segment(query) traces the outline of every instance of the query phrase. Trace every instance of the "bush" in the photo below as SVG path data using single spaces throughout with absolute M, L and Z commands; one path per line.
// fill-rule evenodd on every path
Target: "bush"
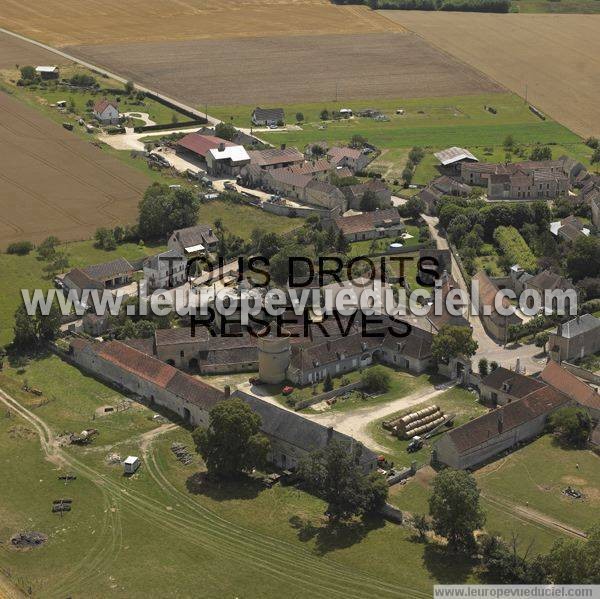
M 593 149 L 597 149 L 600 145 L 600 141 L 596 138 L 594 137 L 590 137 L 586 139 L 585 144 L 589 147 Z
M 8 254 L 23 255 L 27 255 L 32 251 L 34 246 L 31 242 L 27 241 L 19 241 L 10 244 L 7 248 L 6 253 Z
M 370 392 L 378 392 L 383 393 L 389 390 L 391 383 L 391 378 L 389 373 L 381 366 L 375 366 L 365 371 L 361 376 L 361 381 L 363 389 Z
M 550 416 L 549 423 L 549 427 L 561 440 L 565 444 L 575 447 L 581 447 L 585 445 L 592 429 L 592 425 L 589 413 L 582 408 L 576 407 L 565 407 L 558 410 Z

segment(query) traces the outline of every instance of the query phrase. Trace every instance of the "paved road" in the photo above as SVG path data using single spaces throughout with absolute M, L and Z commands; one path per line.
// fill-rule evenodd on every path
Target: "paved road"
M 497 343 L 487 335 L 480 318 L 477 314 L 469 314 L 469 320 L 473 328 L 473 337 L 478 342 L 479 347 L 473 361 L 475 368 L 479 359 L 485 358 L 507 368 L 515 368 L 517 359 L 520 359 L 521 365 L 529 375 L 542 370 L 546 362 L 546 357 L 542 354 L 540 349 L 532 345 L 525 345 L 513 344 L 506 346 Z M 423 214 L 423 218 L 427 224 L 438 249 L 449 249 L 448 241 L 440 233 L 438 227 L 439 219 L 435 217 Z M 452 276 L 462 289 L 470 293 L 453 253 L 452 258 Z

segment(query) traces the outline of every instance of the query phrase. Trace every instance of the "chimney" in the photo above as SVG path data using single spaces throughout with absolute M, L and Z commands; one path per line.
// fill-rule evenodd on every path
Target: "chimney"
M 223 152 L 225 148 L 225 145 L 222 141 L 218 146 L 218 150 L 219 152 Z
M 498 410 L 498 422 L 497 420 L 498 433 L 502 433 L 503 429 L 503 415 L 501 410 Z
M 517 358 L 516 363 L 516 365 L 515 372 L 520 373 L 521 373 L 521 363 L 520 358 Z
M 223 391 L 226 398 L 227 398 L 230 396 L 231 392 L 230 385 L 225 385 Z
M 208 230 L 208 235 L 211 236 L 213 235 L 213 230 L 214 229 L 210 228 Z

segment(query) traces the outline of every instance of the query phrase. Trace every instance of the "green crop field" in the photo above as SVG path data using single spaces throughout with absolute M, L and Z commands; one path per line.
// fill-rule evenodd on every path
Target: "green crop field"
M 511 5 L 512 10 L 521 13 L 568 13 L 591 14 L 600 12 L 600 2 L 597 0 L 512 0 Z

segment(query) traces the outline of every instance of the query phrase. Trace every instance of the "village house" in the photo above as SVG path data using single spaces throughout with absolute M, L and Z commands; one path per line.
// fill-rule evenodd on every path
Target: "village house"
M 447 306 L 446 301 L 449 293 L 454 289 L 458 289 L 460 287 L 447 270 L 444 270 L 440 278 L 435 281 L 435 286 L 434 293 L 439 293 L 441 300 L 441 311 L 434 305 L 426 317 L 431 326 L 432 332 L 438 333 L 443 326 L 452 326 L 465 327 L 471 329 L 472 327 L 465 314 L 468 314 L 468 305 L 461 305 L 456 302 L 453 303 L 461 313 L 457 314 L 451 313 Z
M 266 108 L 256 107 L 252 113 L 251 117 L 252 123 L 257 126 L 283 125 L 285 122 L 285 114 L 283 108 Z
M 304 165 L 304 158 L 303 154 L 293 147 L 288 148 L 283 143 L 280 148 L 270 148 L 262 150 L 252 150 L 249 154 L 251 164 L 258 166 L 266 170 L 278 169 L 295 166 L 300 166 Z
M 429 272 L 419 272 L 420 279 L 423 281 L 423 285 L 431 287 L 435 286 L 436 280 L 441 278 L 445 272 L 447 276 L 453 272 L 452 254 L 449 249 L 425 248 L 421 248 L 419 252 L 418 262 L 417 267 L 423 266 L 428 271 L 437 270 L 437 277 L 433 274 Z
M 551 334 L 547 345 L 549 350 L 550 356 L 559 363 L 564 360 L 568 361 L 581 359 L 589 355 L 600 352 L 600 320 L 591 314 L 582 314 L 565 323 L 559 324 L 556 331 Z
M 211 341 L 210 334 L 207 328 L 203 326 L 197 326 L 193 331 L 190 325 L 176 328 L 164 329 L 157 329 L 154 334 L 153 343 L 148 352 L 167 364 L 186 370 L 198 369 L 198 357 L 201 352 L 206 352 Z
M 569 191 L 568 178 L 562 173 L 553 174 L 542 170 L 526 171 L 521 169 L 509 174 L 491 174 L 488 179 L 488 198 L 493 199 L 508 199 L 512 200 L 523 199 L 553 199 L 564 195 Z
M 327 149 L 327 157 L 332 165 L 335 167 L 347 167 L 354 173 L 358 173 L 363 171 L 369 163 L 371 159 L 369 155 L 364 153 L 359 149 L 335 146 Z
M 101 125 L 118 125 L 120 121 L 120 115 L 117 103 L 106 99 L 96 101 L 93 107 L 92 113 Z
M 43 80 L 54 80 L 58 79 L 60 75 L 59 68 L 56 66 L 36 66 L 35 70 L 38 76 Z
M 434 179 L 430 182 L 429 186 L 435 190 L 438 194 L 451 196 L 464 197 L 468 196 L 472 191 L 472 187 L 453 178 L 446 175 L 442 175 Z
M 477 163 L 478 159 L 468 150 L 460 147 L 451 147 L 433 154 L 438 159 L 443 170 L 448 173 L 456 174 L 460 173 L 463 164 L 473 163 Z
M 500 290 L 484 271 L 480 271 L 471 279 L 477 284 L 477 289 L 478 311 L 483 325 L 487 333 L 499 343 L 506 343 L 508 340 L 508 330 L 511 325 L 518 325 L 522 323 L 522 320 L 514 310 L 505 315 L 499 313 L 495 306 L 495 300 L 496 296 Z M 505 296 L 502 301 L 504 308 L 510 308 L 510 301 Z
M 396 236 L 400 235 L 405 229 L 398 212 L 397 208 L 389 208 L 391 209 L 378 210 L 371 212 L 366 212 L 358 215 L 334 218 L 334 225 L 338 231 L 342 232 L 346 240 L 350 242 Z
M 579 406 L 587 410 L 594 421 L 598 422 L 600 419 L 600 395 L 597 390 L 593 388 L 570 371 L 551 359 L 539 376 L 546 383 L 569 397 Z
M 297 174 L 293 173 L 288 169 L 275 169 L 268 171 L 263 171 L 262 176 L 263 186 L 288 198 L 304 201 L 306 197 L 306 190 L 308 185 L 313 181 L 313 177 L 308 174 Z M 246 169 L 247 174 L 250 169 Z
M 339 215 L 346 210 L 346 198 L 340 189 L 328 182 L 316 179 L 312 179 L 307 185 L 305 189 L 305 200 L 308 204 L 336 211 Z
M 330 443 L 338 443 L 350 450 L 359 444 L 353 438 L 323 425 L 308 419 L 298 414 L 264 401 L 257 397 L 238 389 L 233 395 L 242 399 L 260 416 L 262 421 L 261 430 L 270 440 L 270 447 L 268 457 L 269 462 L 282 469 L 295 469 L 302 458 L 315 451 L 325 449 Z M 361 449 L 357 464 L 365 473 L 377 468 L 377 454 L 360 445 Z
M 575 241 L 578 237 L 589 236 L 590 231 L 579 218 L 573 215 L 571 215 L 558 221 L 550 222 L 550 230 L 552 234 L 569 242 Z
M 483 377 L 479 385 L 480 397 L 483 402 L 493 407 L 502 406 L 525 397 L 536 390 L 546 387 L 547 385 L 537 379 L 527 376 L 515 371 L 500 366 L 484 377 Z
M 143 268 L 144 275 L 149 291 L 160 289 L 167 289 L 181 285 L 187 280 L 187 275 L 186 271 L 187 261 L 184 255 L 174 248 L 147 259 L 144 263 Z
M 558 296 L 562 293 L 566 294 L 564 300 L 564 308 L 568 314 L 571 304 L 576 305 L 577 299 L 577 292 L 571 280 L 565 278 L 558 274 L 546 269 L 526 280 L 524 286 L 524 290 L 533 290 L 540 296 L 542 308 L 548 313 L 556 312 L 561 305 Z M 527 300 L 529 307 L 533 306 L 533 298 L 529 297 Z
M 549 386 L 537 389 L 520 399 L 508 403 L 488 413 L 451 430 L 442 436 L 435 446 L 432 462 L 458 469 L 466 469 L 476 467 L 501 453 L 533 439 L 543 433 L 549 415 L 556 410 L 573 403 L 568 396 Z
M 379 208 L 388 208 L 392 206 L 391 199 L 392 194 L 390 190 L 380 179 L 372 178 L 368 182 L 343 187 L 342 190 L 346 198 L 348 209 L 357 210 L 361 210 L 361 203 L 366 192 L 373 193 L 379 204 Z
M 425 203 L 425 209 L 426 213 L 431 215 L 436 213 L 438 205 L 442 198 L 442 194 L 436 189 L 433 186 L 429 185 L 423 189 L 418 192 L 417 197 Z
M 219 240 L 215 235 L 212 227 L 204 224 L 199 224 L 194 226 L 173 231 L 167 243 L 169 250 L 174 250 L 188 259 L 204 255 L 208 252 L 214 252 L 217 248 Z
M 332 171 L 331 163 L 324 159 L 319 159 L 321 160 L 308 161 L 301 164 L 297 164 L 289 167 L 289 172 L 296 174 L 310 175 L 321 180 L 326 180 Z

